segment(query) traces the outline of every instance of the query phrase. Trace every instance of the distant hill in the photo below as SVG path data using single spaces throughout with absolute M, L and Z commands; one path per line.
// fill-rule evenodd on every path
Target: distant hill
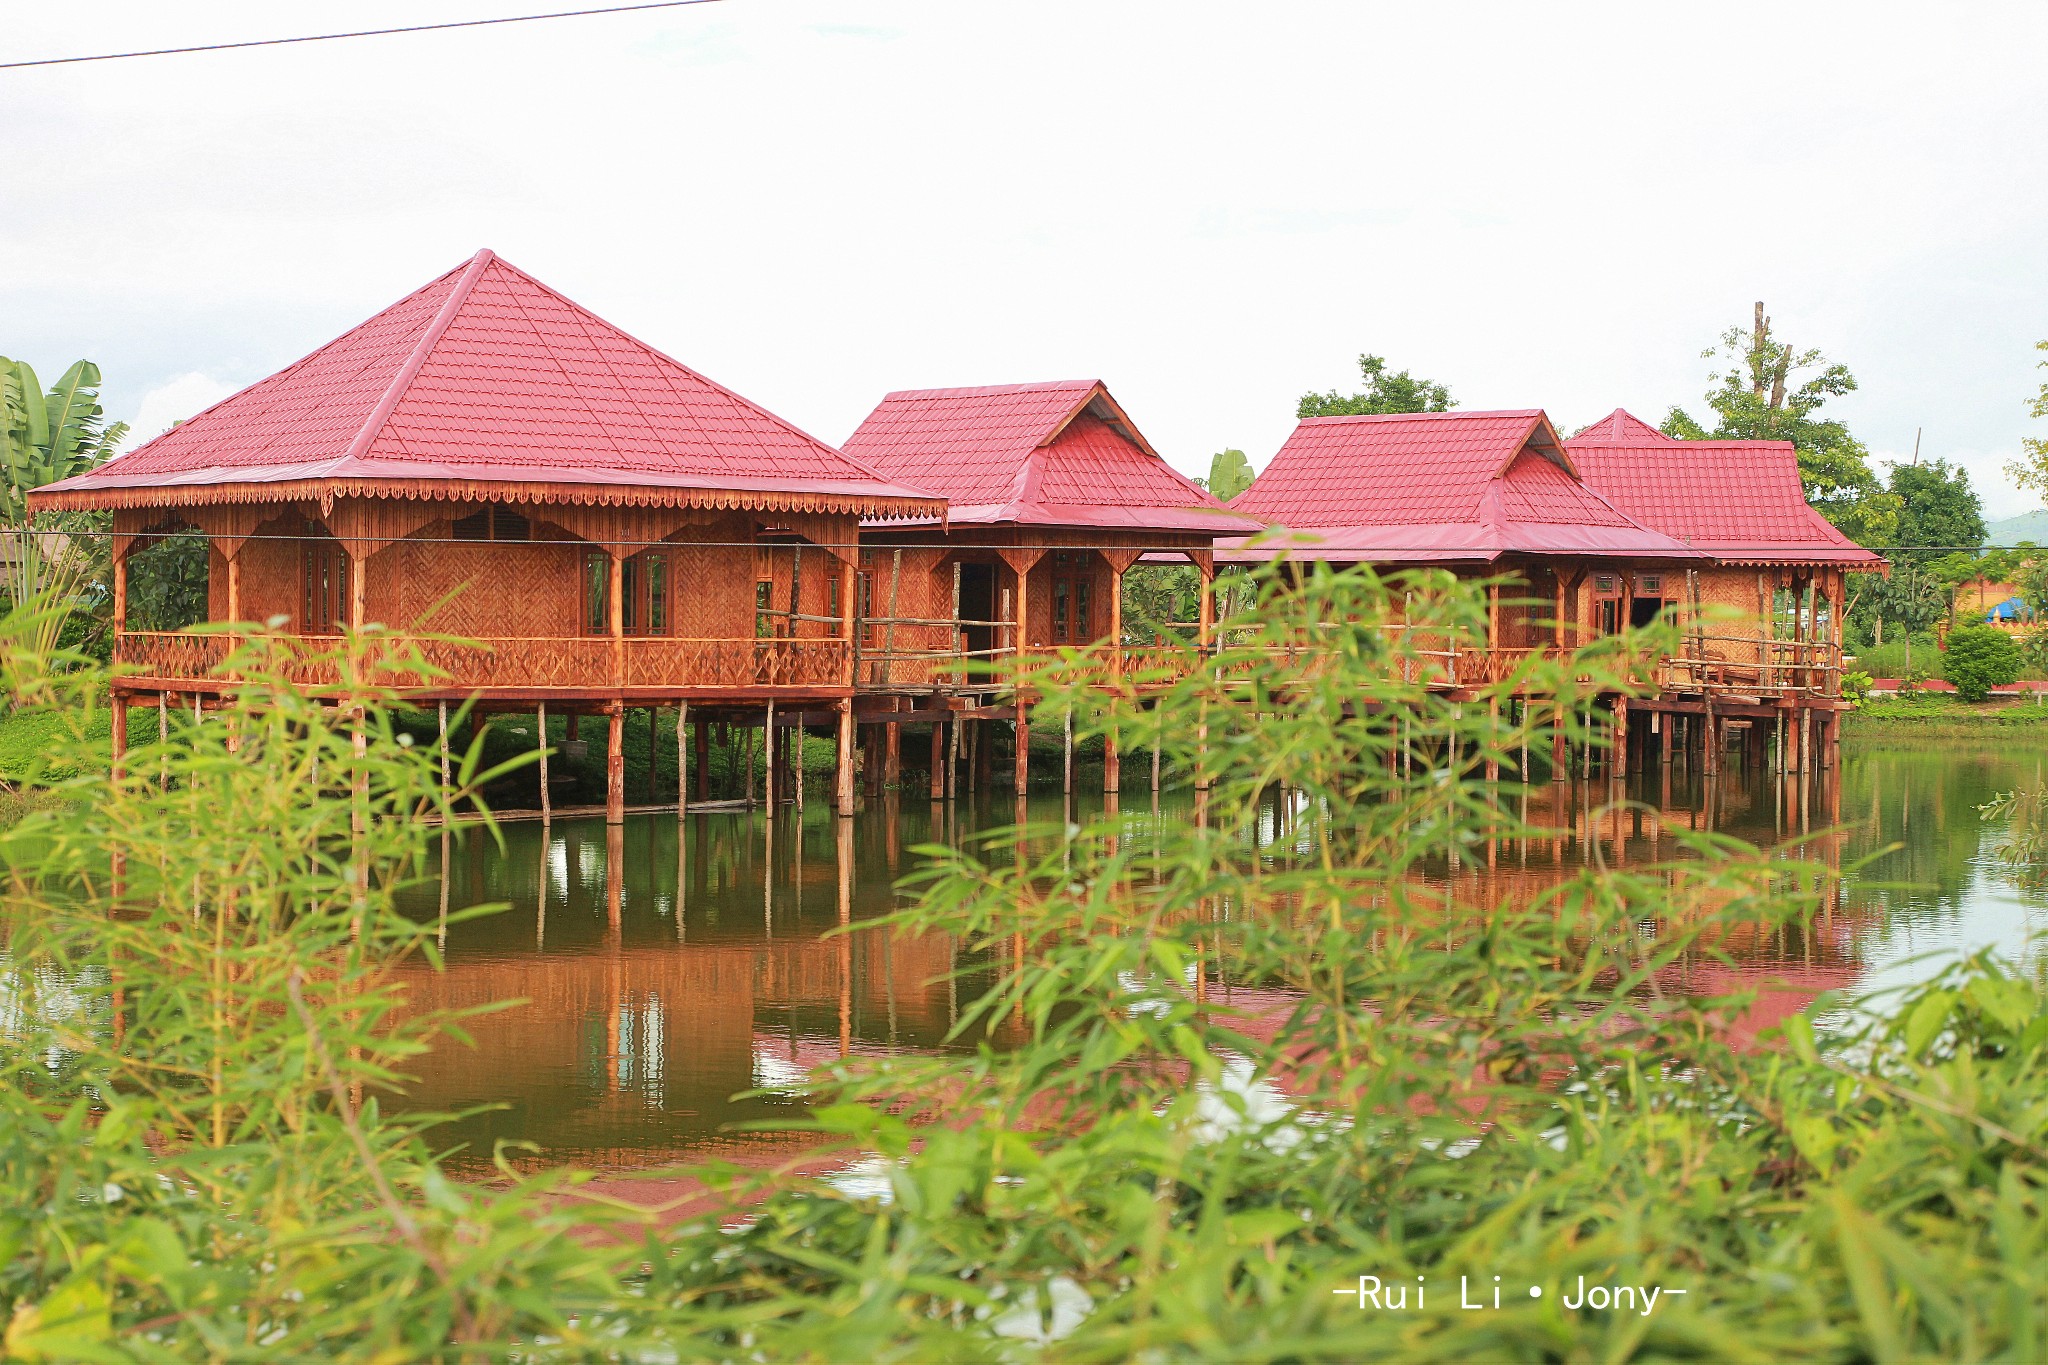
M 2048 508 L 1987 523 L 1986 544 L 1992 546 L 2009 546 L 2024 542 L 2048 545 Z

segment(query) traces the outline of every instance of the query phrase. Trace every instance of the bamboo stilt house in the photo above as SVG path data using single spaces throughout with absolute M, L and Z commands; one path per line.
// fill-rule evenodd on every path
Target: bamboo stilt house
M 36 507 L 113 510 L 116 656 L 124 692 L 214 695 L 235 685 L 220 669 L 233 637 L 224 632 L 130 630 L 124 614 L 130 556 L 163 535 L 196 529 L 208 539 L 209 621 L 272 624 L 315 643 L 370 626 L 459 636 L 475 644 L 427 646 L 444 678 L 419 681 L 418 696 L 604 711 L 613 719 L 613 812 L 618 812 L 618 719 L 624 706 L 812 700 L 847 706 L 852 692 L 852 587 L 861 521 L 943 518 L 944 499 L 898 484 L 600 319 L 485 250 L 339 338 L 133 451 L 35 494 Z

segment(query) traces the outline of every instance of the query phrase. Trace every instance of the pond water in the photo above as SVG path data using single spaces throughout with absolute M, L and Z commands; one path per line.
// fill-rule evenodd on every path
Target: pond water
M 415 970 L 413 996 L 424 1007 L 524 1001 L 471 1023 L 474 1049 L 452 1042 L 412 1064 L 417 1078 L 402 1102 L 444 1112 L 495 1106 L 447 1126 L 446 1139 L 486 1155 L 500 1138 L 536 1144 L 534 1159 L 622 1171 L 708 1157 L 755 1159 L 793 1146 L 793 1138 L 741 1128 L 798 1116 L 792 1089 L 813 1064 L 848 1053 L 940 1047 L 957 1014 L 959 986 L 947 984 L 960 950 L 947 936 L 829 932 L 891 910 L 917 844 L 958 841 L 974 830 L 1015 820 L 1013 799 L 990 795 L 942 808 L 915 796 L 883 798 L 843 825 L 815 802 L 805 818 L 731 812 L 635 816 L 616 830 L 591 820 L 506 824 L 500 845 L 474 827 L 446 834 L 447 879 L 410 890 L 406 912 L 432 920 L 446 907 L 505 901 L 509 911 L 445 927 L 446 971 Z M 1596 856 L 1610 865 L 1671 855 L 1659 827 L 1714 828 L 1768 848 L 1822 830 L 1808 854 L 1851 869 L 1838 900 L 1805 929 L 1744 945 L 1728 988 L 1753 983 L 1761 997 L 1743 1026 L 1753 1032 L 1830 990 L 1879 989 L 1910 982 L 1946 958 L 1990 946 L 2016 957 L 2048 922 L 2048 894 L 2019 885 L 1994 855 L 2002 830 L 1979 820 L 1977 807 L 1996 793 L 2048 777 L 2048 751 L 1849 743 L 1838 772 L 1808 784 L 1732 774 L 1708 788 L 1677 769 L 1637 773 L 1628 794 L 1650 811 L 1586 818 L 1612 798 L 1606 781 L 1535 788 L 1533 817 L 1573 832 L 1504 851 L 1494 877 L 1537 885 Z M 1155 799 L 1159 820 L 1190 819 L 1190 794 L 1168 791 Z M 1120 811 L 1144 822 L 1156 808 L 1151 792 L 1124 795 Z M 1029 819 L 1058 819 L 1062 799 L 1057 793 L 1030 798 Z

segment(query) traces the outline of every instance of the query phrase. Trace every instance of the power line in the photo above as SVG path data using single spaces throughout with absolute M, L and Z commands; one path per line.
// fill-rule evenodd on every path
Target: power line
M 675 8 L 716 2 L 716 0 L 645 0 L 641 3 L 577 10 L 425 24 L 378 29 L 207 44 L 168 48 L 6 62 L 0 62 L 0 70 L 17 69 L 169 55 L 176 55 L 306 43 L 332 40 L 394 35 Z

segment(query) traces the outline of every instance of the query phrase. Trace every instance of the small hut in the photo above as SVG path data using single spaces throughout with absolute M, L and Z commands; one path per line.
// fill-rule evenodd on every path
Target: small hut
M 1249 526 L 1164 460 L 1098 379 L 1044 383 L 905 391 L 889 393 L 845 443 L 846 452 L 889 478 L 942 494 L 949 502 L 948 521 L 868 527 L 863 548 L 863 616 L 878 623 L 863 632 L 862 685 L 886 692 L 985 691 L 1007 663 L 1052 649 L 1102 650 L 1118 671 L 1133 659 L 1124 642 L 1122 577 L 1143 555 L 1186 557 L 1201 574 L 1200 619 L 1191 632 L 1206 640 L 1213 541 Z M 1017 712 L 1016 788 L 1023 791 L 1027 737 L 1022 709 Z M 1117 759 L 1113 744 L 1105 760 L 1108 791 L 1117 789 Z M 982 681 L 960 673 L 961 659 L 988 666 Z
M 485 250 L 299 361 L 102 467 L 38 491 L 35 506 L 113 510 L 117 685 L 124 698 L 215 698 L 236 683 L 222 671 L 233 633 L 128 630 L 125 616 L 127 563 L 136 549 L 165 534 L 196 529 L 208 539 L 210 621 L 271 624 L 315 644 L 377 623 L 395 632 L 452 635 L 471 643 L 426 646 L 442 676 L 412 689 L 422 702 L 476 697 L 482 706 L 604 714 L 609 719 L 608 817 L 623 816 L 622 721 L 628 707 L 698 706 L 700 778 L 704 717 L 775 706 L 837 708 L 843 742 L 851 737 L 853 582 L 861 522 L 941 518 L 944 499 L 905 487 L 623 332 Z M 840 808 L 851 813 L 850 766 L 842 756 Z M 312 688 L 337 681 L 316 671 L 302 679 Z

